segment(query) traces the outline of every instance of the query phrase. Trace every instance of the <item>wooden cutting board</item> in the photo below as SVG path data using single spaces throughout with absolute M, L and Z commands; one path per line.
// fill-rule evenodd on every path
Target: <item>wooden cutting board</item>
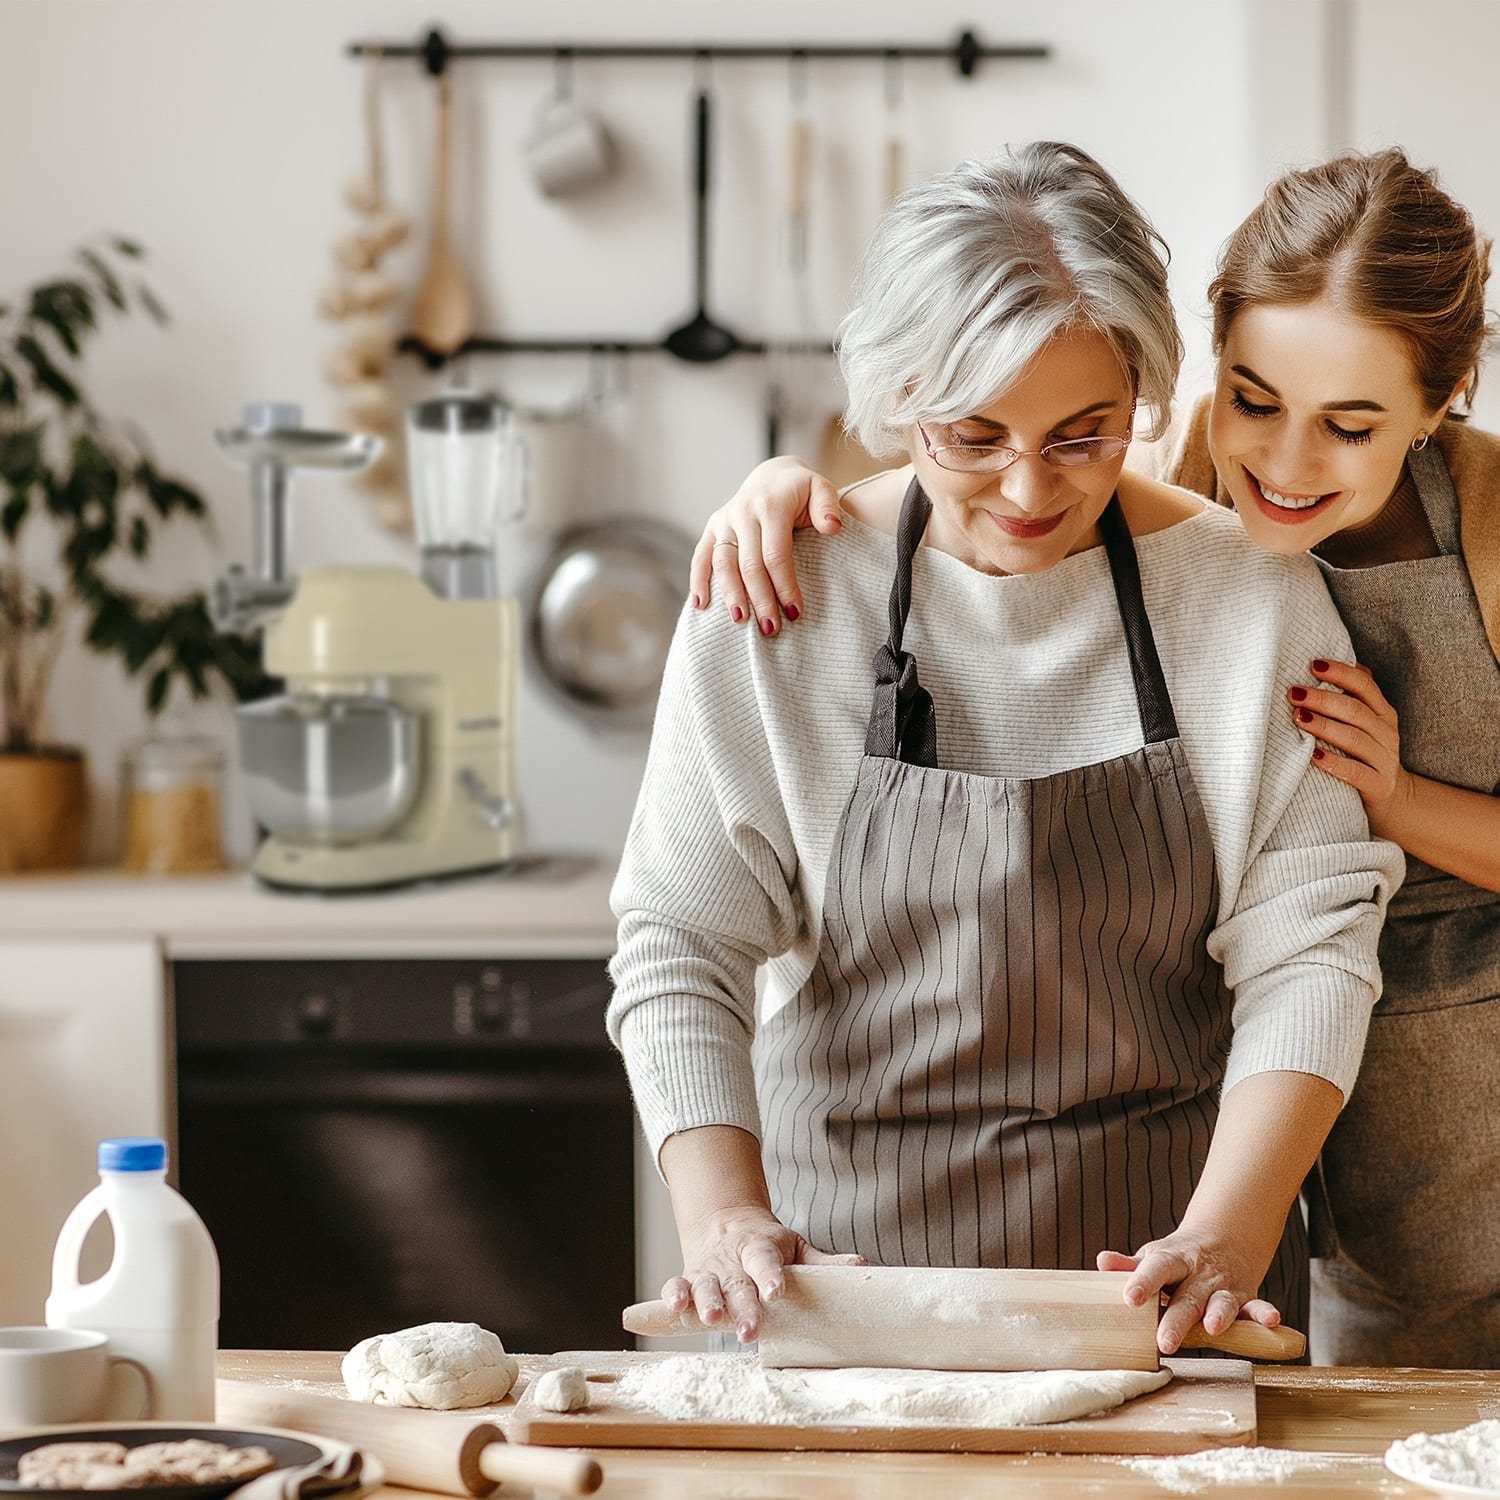
M 1157 1454 L 1192 1452 L 1211 1447 L 1250 1445 L 1257 1441 L 1253 1368 L 1247 1361 L 1199 1358 L 1162 1360 L 1175 1376 L 1170 1384 L 1097 1418 L 1010 1428 L 877 1424 L 857 1425 L 810 1422 L 796 1425 L 683 1421 L 610 1405 L 610 1387 L 628 1367 L 682 1357 L 664 1353 L 581 1352 L 555 1354 L 552 1366 L 580 1365 L 590 1377 L 591 1408 L 558 1415 L 534 1405 L 534 1381 L 516 1406 L 508 1428 L 513 1441 L 548 1446 L 708 1449 L 758 1449 Z

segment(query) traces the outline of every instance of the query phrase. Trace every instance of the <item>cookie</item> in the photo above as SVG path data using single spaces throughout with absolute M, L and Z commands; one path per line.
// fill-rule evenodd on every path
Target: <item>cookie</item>
M 17 1465 L 17 1480 L 23 1486 L 41 1489 L 89 1489 L 112 1488 L 117 1483 L 121 1465 L 127 1451 L 123 1445 L 115 1443 L 60 1442 L 39 1446 L 20 1456 Z

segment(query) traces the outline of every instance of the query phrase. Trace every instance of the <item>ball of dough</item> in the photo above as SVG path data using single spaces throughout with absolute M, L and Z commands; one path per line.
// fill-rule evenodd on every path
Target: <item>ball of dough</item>
M 580 1367 L 568 1366 L 549 1370 L 538 1378 L 534 1397 L 536 1404 L 549 1411 L 566 1412 L 584 1409 L 589 1403 L 589 1394 L 585 1373 Z
M 518 1362 L 504 1351 L 500 1338 L 474 1323 L 429 1323 L 364 1340 L 347 1353 L 341 1367 L 346 1390 L 352 1398 L 366 1402 L 444 1410 L 480 1406 L 500 1401 L 510 1392 L 518 1373 Z

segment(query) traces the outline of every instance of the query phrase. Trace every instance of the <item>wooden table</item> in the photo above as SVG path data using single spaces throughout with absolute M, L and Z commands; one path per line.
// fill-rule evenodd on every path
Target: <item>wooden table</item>
M 605 1470 L 604 1500 L 895 1500 L 1060 1500 L 1089 1495 L 1102 1500 L 1153 1500 L 1189 1492 L 1182 1477 L 1170 1488 L 1123 1459 L 1047 1456 L 713 1452 L 607 1449 L 596 1452 Z M 1196 1493 L 1236 1500 L 1252 1496 L 1317 1496 L 1327 1500 L 1373 1495 L 1432 1499 L 1432 1492 L 1399 1481 L 1383 1467 L 1382 1456 L 1389 1442 L 1420 1430 L 1445 1432 L 1500 1413 L 1500 1372 L 1282 1368 L 1267 1366 L 1256 1370 L 1260 1445 L 1307 1456 L 1283 1480 L 1216 1487 L 1199 1479 Z M 327 1394 L 341 1394 L 338 1354 L 258 1351 L 220 1354 L 220 1376 L 289 1384 Z M 524 1377 L 545 1365 L 541 1357 L 521 1356 Z M 388 1486 L 381 1500 L 397 1500 L 414 1492 Z

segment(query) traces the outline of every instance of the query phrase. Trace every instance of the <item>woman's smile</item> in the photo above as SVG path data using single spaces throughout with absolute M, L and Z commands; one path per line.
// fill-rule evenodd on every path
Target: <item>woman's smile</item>
M 1008 537 L 1020 540 L 1044 537 L 1054 531 L 1067 514 L 1067 510 L 1060 511 L 1048 517 L 1031 519 L 986 509 L 985 512 Z
M 1270 520 L 1285 525 L 1298 525 L 1321 519 L 1322 515 L 1346 494 L 1340 489 L 1321 493 L 1280 487 L 1271 483 L 1243 464 L 1241 469 L 1248 482 L 1248 487 L 1260 513 Z

